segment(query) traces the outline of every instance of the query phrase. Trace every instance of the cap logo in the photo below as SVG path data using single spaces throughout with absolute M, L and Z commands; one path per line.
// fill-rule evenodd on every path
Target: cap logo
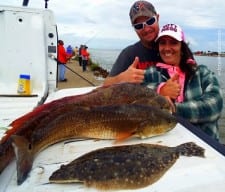
M 138 12 L 140 10 L 144 8 L 145 6 L 143 2 L 136 2 L 133 7 L 134 10 Z
M 167 24 L 166 26 L 165 24 L 161 30 L 161 32 L 168 31 L 172 31 L 177 32 L 177 26 L 174 24 Z

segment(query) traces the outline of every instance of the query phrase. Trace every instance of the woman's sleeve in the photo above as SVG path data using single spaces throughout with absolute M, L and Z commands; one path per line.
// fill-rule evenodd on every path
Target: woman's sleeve
M 220 116 L 223 106 L 223 100 L 222 93 L 220 88 L 219 83 L 214 73 L 204 66 L 201 66 L 199 70 L 199 75 L 198 77 L 194 77 L 195 82 L 191 85 L 187 85 L 187 89 L 185 93 L 185 101 L 182 103 L 176 103 L 176 114 L 179 115 L 193 123 L 202 123 L 209 122 L 217 120 Z M 202 93 L 197 96 L 196 95 L 197 92 Z M 192 86 L 194 85 L 198 84 L 197 85 L 199 86 Z
M 148 68 L 145 71 L 144 79 L 143 84 L 143 85 L 147 85 L 150 88 L 156 91 L 157 91 L 157 89 L 158 85 L 162 82 L 161 78 L 161 74 L 160 73 L 155 66 L 152 66 Z

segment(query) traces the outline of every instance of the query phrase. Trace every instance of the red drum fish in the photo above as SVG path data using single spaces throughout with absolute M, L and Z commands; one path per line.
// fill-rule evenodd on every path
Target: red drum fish
M 146 144 L 142 144 L 118 146 L 102 148 L 85 154 L 66 165 L 63 165 L 49 177 L 49 181 L 52 183 L 83 183 L 89 187 L 94 187 L 101 190 L 111 190 L 134 189 L 142 188 L 154 183 L 160 179 L 176 161 L 180 155 L 204 157 L 204 149 L 192 142 L 187 143 L 174 147 L 169 147 L 160 145 Z
M 71 96 L 64 97 L 42 105 L 38 106 L 34 110 L 15 120 L 9 125 L 13 129 L 8 130 L 5 136 L 1 139 L 0 143 L 4 142 L 11 135 L 16 133 L 18 129 L 23 129 L 23 126 L 25 129 L 29 126 L 37 124 L 42 118 L 51 113 L 57 108 L 61 108 L 61 112 L 70 110 L 77 106 L 99 106 L 117 104 L 141 103 L 156 106 L 162 109 L 171 110 L 171 105 L 165 97 L 159 95 L 153 90 L 145 86 L 139 84 L 129 83 L 122 83 L 118 84 L 114 84 L 109 86 L 105 86 L 99 87 L 88 93 L 79 95 Z

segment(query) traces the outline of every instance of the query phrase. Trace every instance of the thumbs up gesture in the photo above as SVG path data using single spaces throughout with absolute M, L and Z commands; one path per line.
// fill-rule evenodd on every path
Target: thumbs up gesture
M 172 77 L 166 82 L 165 83 L 160 89 L 160 92 L 159 93 L 164 96 L 167 96 L 172 99 L 176 99 L 180 94 L 181 86 L 178 82 L 179 76 L 180 75 L 176 74 Z

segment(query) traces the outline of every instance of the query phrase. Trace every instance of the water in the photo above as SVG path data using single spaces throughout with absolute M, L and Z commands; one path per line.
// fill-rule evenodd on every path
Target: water
M 218 79 L 219 80 L 223 95 L 224 101 L 224 107 L 225 105 L 225 57 L 217 57 L 199 56 L 195 56 L 195 58 L 198 64 L 202 64 L 207 65 L 209 69 L 213 71 Z M 90 49 L 90 51 L 91 57 L 93 61 L 98 63 L 100 66 L 108 71 L 110 71 L 112 66 L 115 61 L 121 50 L 116 49 L 114 50 L 109 50 L 111 49 L 106 50 L 96 49 Z M 219 121 L 219 125 L 221 132 L 221 136 L 223 137 L 223 141 L 221 142 L 225 143 L 225 110 L 223 109 L 222 115 Z
M 92 60 L 100 65 L 100 66 L 108 71 L 110 71 L 112 66 L 119 54 L 121 50 L 119 49 L 90 49 L 90 55 Z

